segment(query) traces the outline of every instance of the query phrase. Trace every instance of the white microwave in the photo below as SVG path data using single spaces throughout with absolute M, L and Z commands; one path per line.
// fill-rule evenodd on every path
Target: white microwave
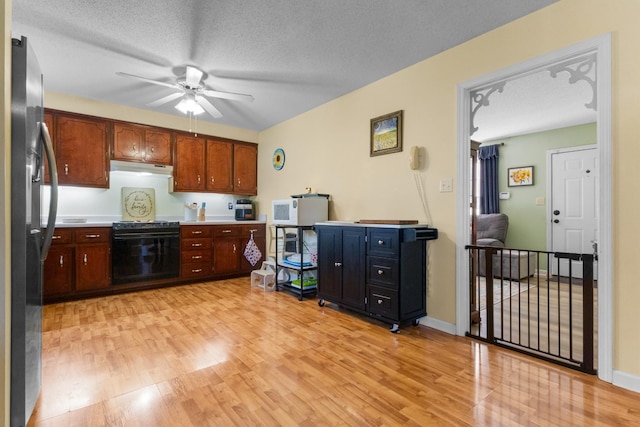
M 277 225 L 308 226 L 319 222 L 328 221 L 328 199 L 324 197 L 304 197 L 302 198 L 295 198 L 276 200 L 272 201 L 272 224 Z

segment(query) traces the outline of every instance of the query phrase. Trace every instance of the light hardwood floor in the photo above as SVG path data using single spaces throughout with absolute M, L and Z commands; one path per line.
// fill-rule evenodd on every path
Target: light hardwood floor
M 319 308 L 316 300 L 300 300 L 286 293 L 266 292 L 250 286 L 248 277 L 45 306 L 43 330 L 43 388 L 29 426 L 224 426 L 239 425 L 305 426 L 328 425 L 360 426 L 515 425 L 539 426 L 556 425 L 640 425 L 640 394 L 621 389 L 590 376 L 463 337 L 456 337 L 422 326 L 402 328 L 399 334 L 390 334 L 387 325 L 342 311 L 331 304 Z

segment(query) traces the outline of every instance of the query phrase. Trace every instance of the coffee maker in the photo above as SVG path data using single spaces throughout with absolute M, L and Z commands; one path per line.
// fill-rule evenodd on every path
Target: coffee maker
M 254 220 L 255 218 L 253 208 L 253 202 L 249 199 L 240 199 L 236 201 L 235 210 L 235 220 Z

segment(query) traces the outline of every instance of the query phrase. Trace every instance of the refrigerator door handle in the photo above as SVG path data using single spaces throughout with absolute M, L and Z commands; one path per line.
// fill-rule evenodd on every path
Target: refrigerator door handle
M 50 202 L 48 220 L 41 251 L 41 262 L 46 259 L 53 237 L 57 213 L 58 195 L 58 177 L 55 156 L 49 131 L 45 123 L 41 122 L 41 133 L 44 143 L 44 148 L 46 155 L 49 168 L 50 180 L 51 187 Z

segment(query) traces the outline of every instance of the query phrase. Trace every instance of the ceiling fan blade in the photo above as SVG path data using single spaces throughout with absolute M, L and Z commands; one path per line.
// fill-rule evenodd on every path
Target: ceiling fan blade
M 205 98 L 201 96 L 197 95 L 195 99 L 211 116 L 215 118 L 220 118 L 223 116 L 221 112 L 215 107 Z
M 201 78 L 202 78 L 203 72 L 196 68 L 190 66 L 186 66 L 186 76 L 185 81 L 191 88 L 195 88 L 199 86 Z
M 183 96 L 185 94 L 181 92 L 176 92 L 159 99 L 150 103 L 146 104 L 147 106 L 154 107 L 159 106 L 178 98 Z
M 122 72 L 117 72 L 115 73 L 119 76 L 138 79 L 149 83 L 167 87 L 171 88 L 180 89 L 178 85 L 170 83 L 166 83 L 161 81 L 154 80 L 147 78 Z
M 253 102 L 254 98 L 252 95 L 235 93 L 218 91 L 209 89 L 204 89 L 206 90 L 201 91 L 201 94 L 212 97 L 227 99 L 241 101 Z

